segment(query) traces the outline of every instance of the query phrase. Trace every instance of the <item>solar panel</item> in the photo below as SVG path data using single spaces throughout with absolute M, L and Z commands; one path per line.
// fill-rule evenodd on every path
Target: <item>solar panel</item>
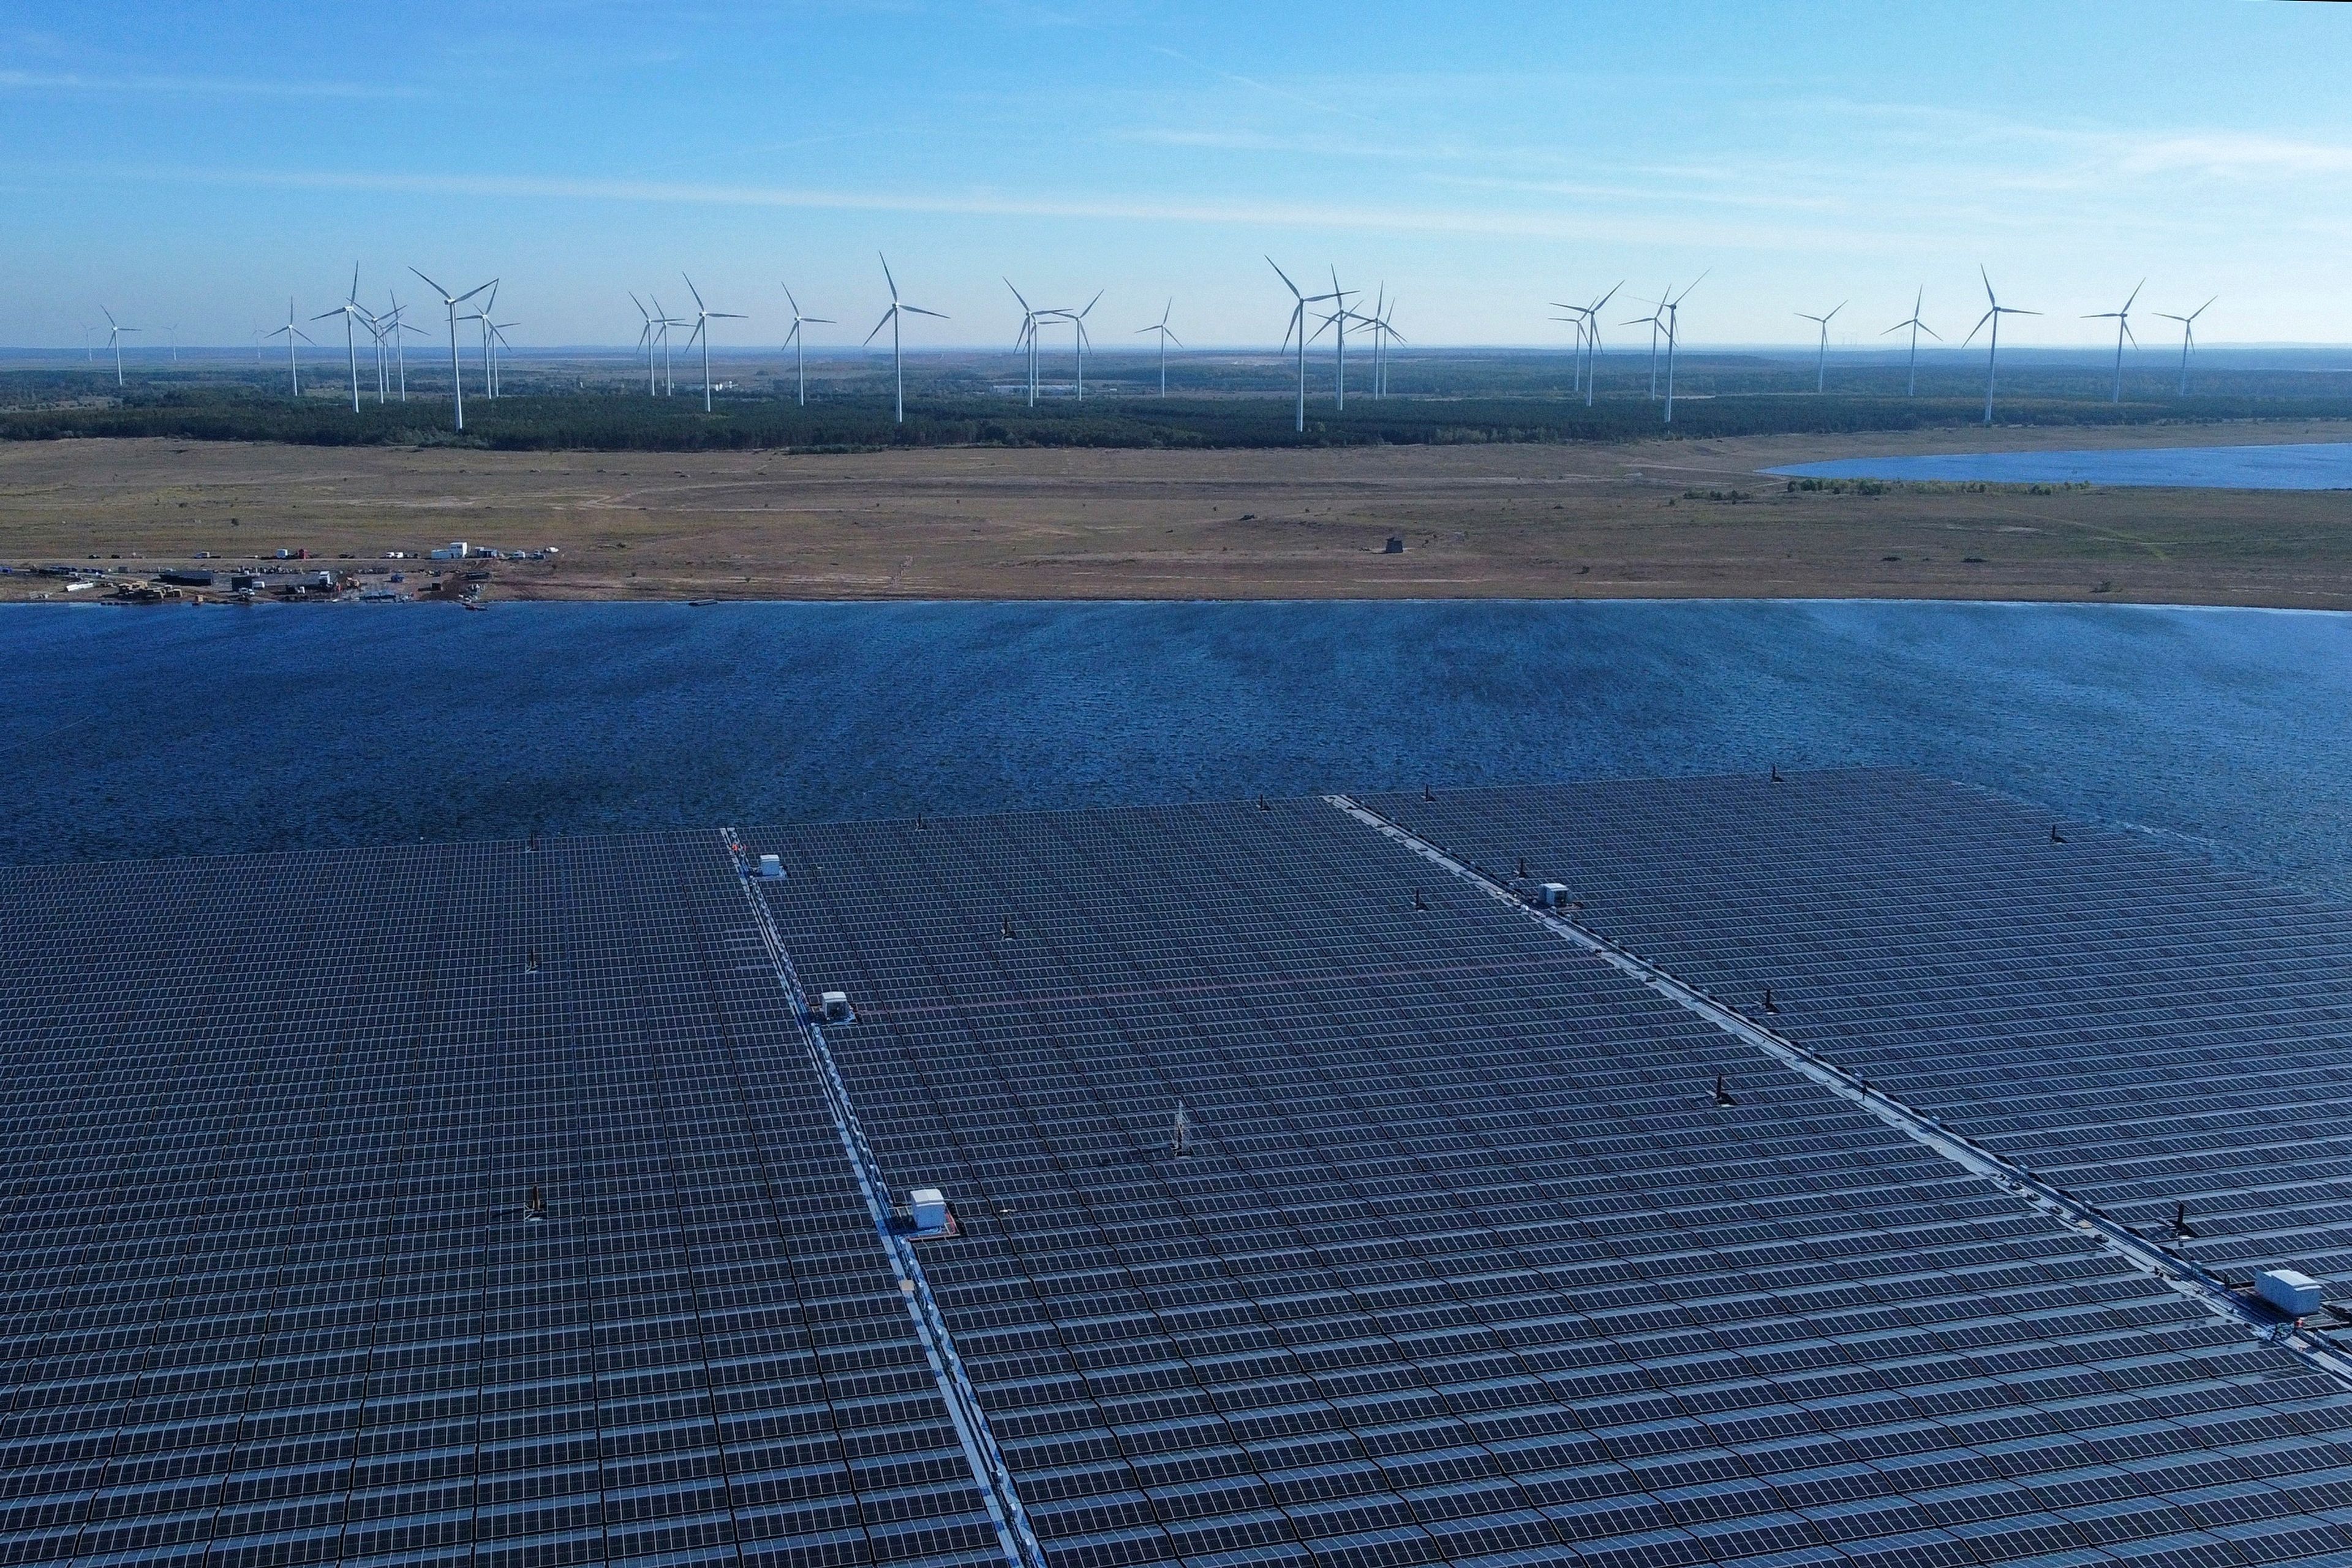
M 2053 824 L 2014 801 L 1904 773 L 1874 772 L 1764 780 L 1709 780 L 1381 797 L 1373 806 L 1491 865 L 1570 879 L 1585 907 L 1578 919 L 1859 1071 L 2153 1237 L 2170 1238 L 2178 1205 L 2186 1205 L 2189 1252 L 2228 1275 L 2288 1263 L 2352 1295 L 2351 1012 L 2340 983 L 2352 952 L 2352 915 L 2337 905 L 2205 864 L 2146 835 L 2087 824 Z
M 2333 1453 L 2343 1391 L 2304 1363 L 2220 1325 L 2158 1282 L 1803 1081 L 1329 810 L 1315 802 L 826 826 L 746 835 L 791 873 L 761 889 L 804 982 L 850 992 L 859 1018 L 827 1037 L 877 1157 L 895 1184 L 948 1189 L 965 1227 L 925 1265 L 1050 1561 L 1062 1565 L 1212 1558 L 1354 1561 L 2000 1561 L 2056 1552 L 2088 1561 L 2127 1538 L 2108 1504 L 2144 1500 L 2168 1549 L 2239 1562 L 2231 1504 L 2174 1498 L 2215 1484 L 2257 1486 L 2316 1552 L 2352 1549 L 2317 1512 L 2338 1505 L 2235 1462 L 2284 1432 Z M 2145 1456 L 2187 1454 L 2210 1468 L 2184 1478 L 2126 1468 Z M 1738 1074 L 1737 1106 L 1714 1104 L 1714 1075 Z M 1191 1152 L 1173 1152 L 1176 1107 L 1190 1122 Z
M 995 1562 L 995 1537 L 809 1075 L 717 833 L 0 872 L 0 1048 L 11 1091 L 0 1107 L 0 1551 L 9 1562 L 899 1561 L 938 1565 Z
M 1048 1565 L 1254 1564 L 2352 1561 L 2352 1395 L 2102 1248 L 1317 801 L 800 828 L 742 837 L 790 874 L 746 882 L 718 833 L 0 871 L 0 1553 L 11 1562 L 999 1563 L 1003 1542 L 931 1352 L 963 1368 Z M 927 1349 L 902 1297 L 768 932 L 803 984 L 848 994 L 855 1016 L 821 1036 L 890 1194 L 945 1188 L 961 1233 L 912 1244 L 947 1337 Z M 1898 931 L 1904 964 L 1966 968 L 1910 932 L 1894 892 L 1876 905 L 1816 900 L 1796 928 Z M 1631 856 L 1588 914 L 1629 920 L 1684 872 L 1660 849 L 1648 884 Z M 2056 1045 L 2036 1035 L 2000 1059 L 2019 1077 Z M 1853 799 L 1910 799 L 1899 780 L 1851 780 Z M 1660 903 L 1652 931 L 1717 931 Z M 1828 981 L 1783 980 L 1796 1018 Z

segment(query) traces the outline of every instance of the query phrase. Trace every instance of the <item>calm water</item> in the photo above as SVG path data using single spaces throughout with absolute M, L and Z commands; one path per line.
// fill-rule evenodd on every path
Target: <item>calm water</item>
M 1770 474 L 1794 477 L 2021 483 L 2088 482 L 2106 485 L 2273 489 L 2330 489 L 2352 488 L 2352 443 L 2307 443 L 2302 444 L 2088 451 L 2017 452 L 1855 458 L 1771 468 Z
M 1638 602 L 1566 604 L 528 605 L 469 616 L 439 606 L 124 609 L 33 605 L 0 611 L 1 760 L 8 787 L 0 858 L 58 859 L 1078 805 L 1560 778 L 1874 763 L 1913 765 L 2045 801 L 2056 815 L 2128 820 L 2204 842 L 2214 855 L 2341 891 L 2352 888 L 2352 618 L 2315 614 L 2102 606 Z

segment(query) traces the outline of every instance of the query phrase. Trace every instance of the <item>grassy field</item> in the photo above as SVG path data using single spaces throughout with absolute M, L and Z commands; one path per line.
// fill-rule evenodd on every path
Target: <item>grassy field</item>
M 109 565 L 268 555 L 279 547 L 362 559 L 462 540 L 511 549 L 559 546 L 554 561 L 490 566 L 490 598 L 880 597 L 1907 596 L 2352 606 L 2352 499 L 2341 493 L 1928 486 L 1795 490 L 1756 471 L 1769 465 L 1860 455 L 1982 449 L 1980 431 L 1947 431 L 1565 443 L 1381 445 L 1297 450 L 981 447 L 840 454 L 525 452 L 124 439 L 27 440 L 0 447 L 0 560 Z M 2180 428 L 2002 428 L 1992 441 L 2003 448 L 2347 439 L 2346 424 L 2305 421 Z M 56 584 L 11 574 L 0 595 L 22 598 Z

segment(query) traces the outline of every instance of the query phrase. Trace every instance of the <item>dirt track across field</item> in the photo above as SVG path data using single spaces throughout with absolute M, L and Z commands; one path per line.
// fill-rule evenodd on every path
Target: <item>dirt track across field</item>
M 167 564 L 209 550 L 222 565 L 285 547 L 383 566 L 382 554 L 461 541 L 507 549 L 560 546 L 554 561 L 490 565 L 491 598 L 1200 598 L 1695 596 L 2008 598 L 2352 607 L 2352 493 L 1893 486 L 1881 494 L 1791 492 L 1757 470 L 1778 464 L 1886 453 L 2347 439 L 2344 426 L 2285 424 L 2097 431 L 2079 428 L 1640 443 L 1188 452 L 971 448 L 849 456 L 500 453 L 69 439 L 0 446 L 0 562 Z M 0 577 L 0 597 L 53 590 L 55 580 Z

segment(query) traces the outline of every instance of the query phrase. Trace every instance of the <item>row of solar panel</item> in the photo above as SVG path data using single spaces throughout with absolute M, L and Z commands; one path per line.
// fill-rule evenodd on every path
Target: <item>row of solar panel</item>
M 714 975 L 708 954 L 754 928 L 715 841 L 568 845 L 530 859 L 508 849 L 387 852 L 363 879 L 331 879 L 269 860 L 111 878 L 100 910 L 63 885 L 32 921 L 103 934 L 0 955 L 23 987 L 0 1016 L 10 1061 L 36 1063 L 58 1092 L 15 1100 L 0 1154 L 0 1194 L 9 1206 L 6 1368 L 5 1557 L 237 1561 L 625 1558 L 968 1563 L 994 1557 L 994 1534 L 798 1054 L 771 972 Z M 0 931 L 23 929 L 26 889 L 0 896 Z M 547 1220 L 524 1215 L 525 1192 L 544 1184 Z M 194 948 L 185 932 L 210 928 L 238 938 Z
M 2352 1242 L 2334 1207 L 2352 1199 L 2352 1145 L 2340 1084 L 2352 1044 L 2352 1013 L 2335 978 L 2352 956 L 2352 921 L 2341 909 L 2191 861 L 2140 836 L 2070 825 L 2054 843 L 2046 825 L 2009 802 L 1911 776 L 1867 775 L 1548 789 L 1375 801 L 1375 806 L 1485 859 L 1570 880 L 1588 907 L 1581 918 L 1756 1013 L 1762 985 L 1775 986 L 1778 1014 L 1766 1019 L 2137 1223 L 2161 1226 L 2185 1201 L 2214 1260 L 2298 1266 L 2352 1289 Z
M 1575 1432 L 1581 1448 L 1556 1463 L 1631 1467 L 1669 1453 L 1748 1477 L 1750 1462 L 1643 1369 L 1653 1393 L 1565 1404 L 1524 1359 L 1601 1285 L 1531 1271 L 1492 1173 L 1520 1176 L 1543 1128 L 1493 1118 L 1523 1087 L 1570 1082 L 1589 1063 L 1617 1082 L 1650 1068 L 1674 1087 L 1607 1111 L 1677 1142 L 1667 1167 L 1728 1175 L 1773 1133 L 1698 1137 L 1686 1076 L 1724 1048 L 1649 999 L 1545 950 L 1444 921 L 1413 926 L 1403 949 L 1380 923 L 1414 872 L 1318 834 L 1311 816 L 1285 805 L 1278 851 L 1252 867 L 1241 814 L 1165 824 L 1150 813 L 906 828 L 856 826 L 763 837 L 794 869 L 770 899 L 803 973 L 854 985 L 861 1022 L 832 1036 L 871 1138 L 892 1168 L 964 1194 L 968 1239 L 933 1255 L 933 1279 L 1059 1563 L 1187 1552 L 1198 1493 L 1146 1480 L 1138 1465 L 1165 1462 L 1252 1479 L 1336 1467 L 1386 1475 L 1368 1454 L 1472 1452 L 1489 1467 L 1508 1435 L 1463 1413 L 1506 1395 L 1507 1421 Z M 1444 1553 L 1446 1513 L 1528 1532 L 1521 1545 L 1612 1540 L 1640 1562 L 1745 1548 L 1697 1545 L 1687 1515 L 1654 1520 L 1605 1510 L 1589 1532 L 1517 1487 L 1437 1489 L 1375 1479 L 1391 1511 L 1318 1515 L 1270 1489 L 1216 1493 L 1270 1542 L 1375 1522 L 1402 1534 L 1390 1550 Z M 2105 1294 L 2176 1327 L 2192 1315 L 2052 1236 L 2053 1256 L 2087 1266 L 2085 1285 L 2060 1282 L 2052 1300 L 1947 1275 L 1956 1320 L 1981 1317 L 2030 1340 L 2034 1312 L 2095 1310 Z M 2268 1373 L 2251 1385 L 2198 1378 L 2189 1360 L 2150 1343 L 2146 1376 L 2180 1408 L 2252 1409 L 2284 1422 L 2281 1404 L 2335 1395 L 2241 1342 L 2229 1348 Z M 1789 1130 L 1792 1169 L 1885 1194 L 1920 1173 L 1918 1152 L 1849 1117 L 1850 1128 Z M 1775 1420 L 1875 1475 L 1826 1420 L 1851 1404 L 1864 1433 L 1911 1426 L 1956 1436 L 1874 1371 L 1869 1390 L 1736 1410 L 1734 1421 Z M 1717 1342 L 1680 1280 L 1670 1298 L 1574 1316 L 1573 1345 L 1612 1331 L 1692 1335 L 1726 1390 L 1772 1387 L 1771 1378 Z M 1463 1382 L 1407 1349 L 1365 1289 L 1424 1289 L 1489 1339 Z M 1258 1325 L 1294 1363 L 1269 1382 L 1259 1355 L 1199 1355 L 1156 1303 L 1174 1294 Z M 2041 1402 L 1995 1377 L 1987 1403 L 2064 1426 L 2068 1409 L 2143 1426 L 2164 1405 L 2053 1378 Z M 1426 1237 L 1414 1213 L 1355 1188 L 1358 1151 L 1402 1151 L 1393 1181 L 1442 1195 L 1464 1170 L 1492 1169 L 1443 1202 Z M 1627 1152 L 1585 1142 L 1572 1094 L 1554 1097 L 1553 1165 L 1601 1174 Z M 1307 1360 L 1317 1343 L 1358 1345 L 1398 1398 L 1352 1394 Z M 1563 1214 L 1588 1242 L 1605 1237 L 1546 1174 L 1509 1184 L 1538 1225 Z M 1174 1220 L 1151 1246 L 1097 1208 L 1139 1190 Z M 1816 1304 L 1759 1291 L 1751 1269 L 1722 1272 L 1802 1334 L 1819 1331 Z M 1163 1148 L 1170 1105 L 1210 1106 L 1194 1154 L 1177 1162 Z M 984 1337 L 1004 1323 L 1057 1344 L 992 1357 Z M 1917 1315 L 1843 1278 L 1877 1328 Z M 1598 1040 L 1575 1035 L 1578 1012 L 1643 1022 Z M 2077 1323 L 2115 1361 L 2128 1320 Z M 1371 1237 L 1363 1279 L 1336 1257 L 1346 1232 Z M 1491 1278 L 1533 1305 L 1517 1342 Z M 1070 1218 L 1035 1235 L 1041 1183 Z M 1643 1178 L 1625 1170 L 1612 1208 L 1639 1208 Z M 1140 1368 L 1167 1387 L 1158 1395 L 1120 1392 Z M 1791 1542 L 1824 1542 L 1820 1521 L 1797 1519 Z M 1037 1496 L 1087 1496 L 1084 1508 L 1035 1509 Z M 1310 999 L 1319 976 L 1348 1005 L 1326 1009 Z M 1307 1436 L 1257 1431 L 1265 1413 Z M 1090 1364 L 1123 1346 L 1114 1378 Z M 1246 990 L 1255 972 L 1292 992 Z

